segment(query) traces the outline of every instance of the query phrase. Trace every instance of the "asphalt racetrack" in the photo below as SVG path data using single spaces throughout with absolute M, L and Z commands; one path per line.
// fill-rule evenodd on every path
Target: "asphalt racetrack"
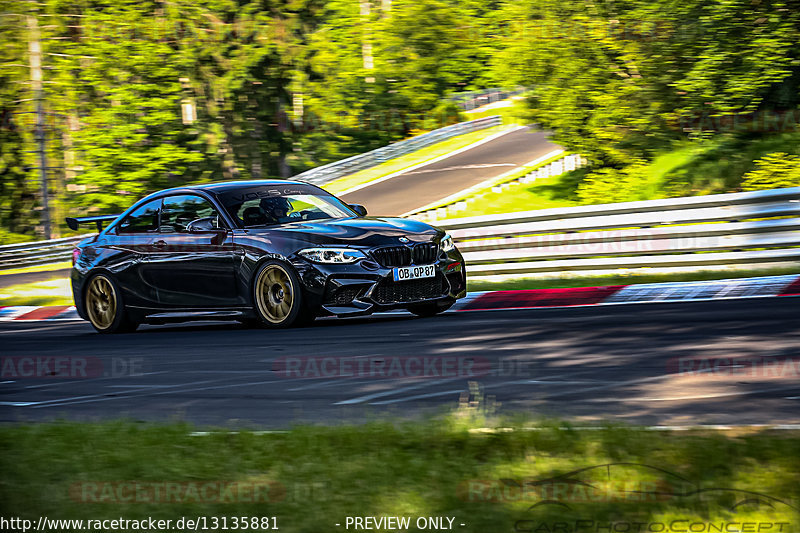
M 323 319 L 306 328 L 275 331 L 252 329 L 221 322 L 141 327 L 137 333 L 111 336 L 97 335 L 85 321 L 0 322 L 0 341 L 3 376 L 0 380 L 0 418 L 3 422 L 54 419 L 91 420 L 125 418 L 136 420 L 187 420 L 203 426 L 282 428 L 298 423 L 360 422 L 378 416 L 414 417 L 455 409 L 459 403 L 494 406 L 498 413 L 525 412 L 535 417 L 554 417 L 581 423 L 605 420 L 650 424 L 752 424 L 797 423 L 800 410 L 800 317 L 798 296 L 717 301 L 548 309 L 454 312 L 427 319 L 398 314 L 352 319 Z M 66 376 L 24 377 L 39 363 L 46 372 L 56 373 L 49 365 L 60 357 L 82 366 Z M 405 374 L 352 376 L 353 360 L 364 360 L 373 371 L 399 362 Z M 746 362 L 754 360 L 780 362 L 768 371 L 754 371 Z M 409 360 L 424 361 L 426 377 L 411 374 Z M 715 371 L 694 371 L 702 367 L 693 361 L 714 361 Z
M 0 274 L 0 289 L 10 287 L 15 285 L 45 281 L 61 278 L 68 278 L 70 274 L 70 268 L 53 270 L 37 272 L 26 272 L 14 274 Z
M 347 194 L 340 195 L 345 202 L 365 205 L 372 216 L 397 216 L 424 206 L 521 166 L 558 148 L 548 141 L 544 132 L 532 130 L 526 127 L 511 132 L 476 147 L 385 180 Z

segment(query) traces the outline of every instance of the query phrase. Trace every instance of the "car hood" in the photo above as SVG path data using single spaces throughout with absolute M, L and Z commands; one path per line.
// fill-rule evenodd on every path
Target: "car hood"
M 443 232 L 427 224 L 411 219 L 401 218 L 363 217 L 320 221 L 297 222 L 263 228 L 250 228 L 246 230 L 248 235 L 292 239 L 319 245 L 347 245 L 371 247 L 381 245 L 400 244 L 400 237 L 405 237 L 411 242 L 429 242 L 436 236 Z

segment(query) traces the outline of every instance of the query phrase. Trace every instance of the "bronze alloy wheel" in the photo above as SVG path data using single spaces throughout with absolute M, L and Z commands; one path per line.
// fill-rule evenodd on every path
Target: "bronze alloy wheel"
M 97 275 L 90 280 L 86 293 L 86 310 L 89 318 L 94 327 L 99 330 L 106 330 L 112 327 L 115 320 L 117 312 L 118 300 L 115 290 L 110 280 L 105 275 Z
M 283 267 L 277 264 L 269 264 L 262 270 L 258 278 L 255 289 L 256 301 L 260 315 L 266 320 L 273 324 L 281 324 L 286 321 L 293 309 L 296 300 L 295 291 L 291 277 Z

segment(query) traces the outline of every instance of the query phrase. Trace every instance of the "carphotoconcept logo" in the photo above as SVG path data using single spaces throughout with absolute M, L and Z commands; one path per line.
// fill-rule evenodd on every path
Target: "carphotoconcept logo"
M 760 492 L 727 487 L 704 487 L 678 474 L 657 466 L 635 463 L 611 463 L 585 467 L 558 475 L 540 478 L 505 478 L 463 481 L 457 488 L 460 500 L 470 503 L 527 504 L 525 510 L 513 524 L 513 531 L 521 532 L 554 533 L 786 533 L 797 530 L 792 528 L 798 509 L 788 500 Z M 705 509 L 701 516 L 697 512 L 698 505 Z

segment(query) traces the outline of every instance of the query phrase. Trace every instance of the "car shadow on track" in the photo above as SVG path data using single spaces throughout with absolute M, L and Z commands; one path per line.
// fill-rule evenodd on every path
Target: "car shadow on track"
M 405 322 L 415 320 L 431 320 L 411 315 L 400 315 L 396 314 L 388 315 L 375 314 L 370 316 L 342 318 L 330 317 L 321 317 L 308 326 L 282 329 L 271 329 L 246 326 L 237 322 L 224 321 L 192 322 L 186 322 L 167 324 L 154 325 L 144 324 L 135 333 L 123 335 L 134 335 L 144 333 L 149 334 L 159 332 L 165 333 L 170 332 L 230 331 L 274 332 L 283 331 L 303 331 L 321 328 L 330 328 L 371 324 L 384 324 L 396 322 Z M 436 320 L 443 317 L 431 317 Z

